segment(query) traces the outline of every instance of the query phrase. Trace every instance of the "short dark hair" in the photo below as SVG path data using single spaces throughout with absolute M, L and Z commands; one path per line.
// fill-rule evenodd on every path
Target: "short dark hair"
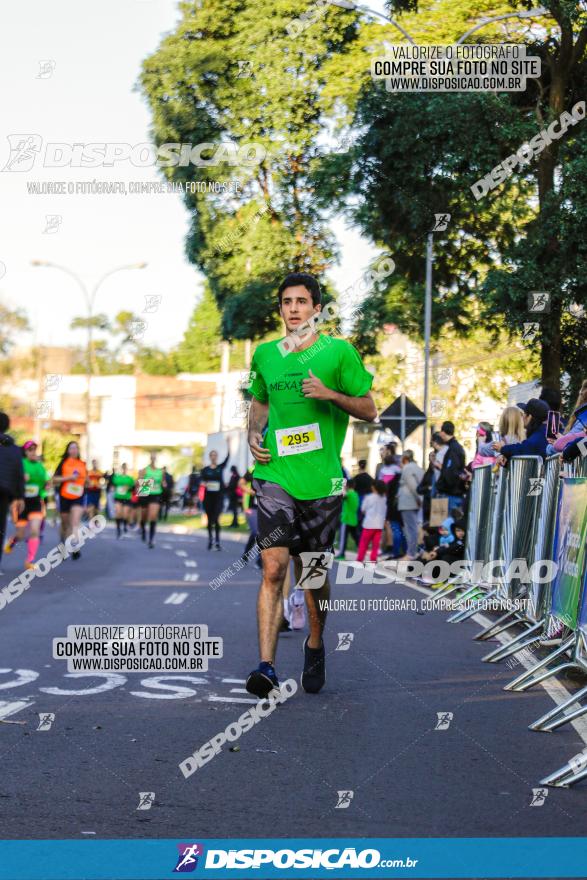
M 455 427 L 453 422 L 447 420 L 442 423 L 441 427 L 441 431 L 446 434 L 450 436 L 454 436 L 455 432 Z
M 4 412 L 0 412 L 0 433 L 5 433 L 8 429 L 10 425 L 10 420 L 8 415 Z
M 442 437 L 439 432 L 438 433 L 437 431 L 432 434 L 431 441 L 440 445 L 444 445 L 444 441 Z
M 367 461 L 364 459 L 362 459 L 358 461 L 358 464 L 359 468 L 365 468 L 367 464 Z
M 545 386 L 540 393 L 539 399 L 547 403 L 549 410 L 560 411 L 562 399 L 560 391 Z
M 278 289 L 278 299 L 281 306 L 283 291 L 289 287 L 300 286 L 304 286 L 311 295 L 314 306 L 321 304 L 321 292 L 319 284 L 316 278 L 312 275 L 308 273 L 290 273 L 285 278 L 280 285 Z

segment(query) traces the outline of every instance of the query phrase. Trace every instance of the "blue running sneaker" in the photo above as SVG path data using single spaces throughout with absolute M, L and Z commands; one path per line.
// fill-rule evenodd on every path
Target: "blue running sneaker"
M 274 688 L 279 688 L 279 684 L 275 670 L 272 664 L 267 662 L 261 662 L 257 668 L 250 673 L 246 681 L 246 690 L 261 699 L 265 699 Z

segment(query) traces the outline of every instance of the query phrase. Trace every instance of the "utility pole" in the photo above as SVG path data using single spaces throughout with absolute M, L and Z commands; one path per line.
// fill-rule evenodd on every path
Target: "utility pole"
M 426 258 L 426 275 L 424 321 L 424 341 L 425 345 L 424 356 L 424 398 L 423 409 L 426 419 L 423 425 L 423 455 L 422 466 L 426 469 L 426 462 L 428 443 L 429 407 L 429 375 L 430 353 L 431 323 L 432 297 L 432 275 L 433 253 L 433 233 L 429 232 L 427 237 Z

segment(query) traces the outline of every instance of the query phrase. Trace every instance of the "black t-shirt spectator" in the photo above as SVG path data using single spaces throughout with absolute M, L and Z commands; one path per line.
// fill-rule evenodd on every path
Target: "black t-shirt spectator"
M 441 471 L 436 486 L 437 492 L 441 494 L 456 496 L 460 496 L 464 494 L 464 484 L 459 475 L 463 472 L 465 465 L 465 453 L 463 448 L 453 436 L 446 446 L 448 447 L 443 459 Z
M 369 494 L 371 491 L 373 483 L 373 478 L 366 472 L 359 472 L 353 479 L 354 483 L 354 487 L 358 494 L 362 496 Z

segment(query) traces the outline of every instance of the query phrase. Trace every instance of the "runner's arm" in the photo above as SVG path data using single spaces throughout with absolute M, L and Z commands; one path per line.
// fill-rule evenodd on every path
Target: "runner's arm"
M 377 411 L 370 391 L 362 397 L 353 397 L 329 388 L 309 370 L 310 378 L 303 380 L 303 393 L 308 398 L 327 400 L 354 417 L 369 422 L 377 420 Z
M 262 403 L 254 397 L 253 397 L 249 412 L 248 442 L 251 452 L 256 461 L 266 463 L 270 461 L 271 457 L 269 451 L 262 446 L 263 440 L 262 433 L 267 424 L 269 407 L 269 403 Z

